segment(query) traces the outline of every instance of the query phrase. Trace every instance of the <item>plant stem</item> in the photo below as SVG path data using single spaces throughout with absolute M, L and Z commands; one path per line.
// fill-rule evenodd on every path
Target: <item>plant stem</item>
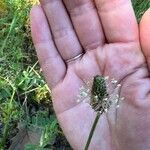
M 84 150 L 88 150 L 90 144 L 95 130 L 96 128 L 96 126 L 100 117 L 101 113 L 99 112 L 98 111 L 96 116 L 92 127 L 90 133 L 85 147 Z
M 8 137 L 8 133 L 10 129 L 10 122 L 12 110 L 12 103 L 15 93 L 15 89 L 13 89 L 13 91 L 9 104 L 9 106 L 7 114 L 8 114 L 6 122 L 4 126 L 3 136 L 2 139 L 1 143 L 0 143 L 2 148 L 4 148 L 6 144 L 6 141 Z
M 11 33 L 14 28 L 17 18 L 17 15 L 15 15 L 10 26 L 8 33 L 5 39 L 4 39 L 2 47 L 1 46 L 0 51 L 3 57 L 3 54 L 4 56 L 3 52 L 6 45 L 9 37 Z

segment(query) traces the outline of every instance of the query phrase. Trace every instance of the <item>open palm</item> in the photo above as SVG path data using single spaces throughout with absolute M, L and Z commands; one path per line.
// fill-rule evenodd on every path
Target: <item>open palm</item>
M 41 66 L 48 84 L 52 91 L 53 102 L 55 111 L 64 133 L 72 147 L 77 150 L 83 150 L 96 114 L 87 103 L 77 103 L 77 97 L 80 87 L 84 85 L 84 81 L 88 80 L 97 75 L 108 76 L 117 80 L 121 83 L 121 89 L 120 96 L 126 99 L 120 103 L 120 107 L 117 111 L 117 119 L 113 111 L 108 115 L 102 115 L 99 122 L 90 146 L 91 150 L 150 150 L 150 97 L 149 93 L 150 89 L 150 83 L 148 67 L 149 63 L 150 47 L 148 34 L 150 34 L 150 30 L 149 26 L 150 22 L 149 12 L 146 13 L 142 20 L 139 33 L 139 29 L 130 0 L 59 0 L 41 0 L 41 6 L 34 6 L 31 12 L 31 25 L 33 41 L 38 55 Z M 81 56 L 82 53 L 83 55 L 75 60 L 71 58 L 78 58 L 75 56 Z M 140 49 L 142 44 L 143 51 Z

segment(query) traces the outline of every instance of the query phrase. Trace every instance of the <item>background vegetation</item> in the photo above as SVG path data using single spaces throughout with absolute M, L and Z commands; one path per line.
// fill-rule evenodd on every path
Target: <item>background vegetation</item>
M 36 0 L 0 0 L 0 150 L 8 149 L 13 150 L 17 150 L 24 149 L 23 146 L 27 150 L 61 149 L 71 149 L 67 143 L 59 126 L 56 119 L 53 109 L 49 90 L 46 84 L 42 75 L 31 39 L 30 33 L 29 20 L 29 12 L 32 5 L 38 1 Z M 150 0 L 132 0 L 135 11 L 138 21 L 140 21 L 141 16 L 150 5 Z

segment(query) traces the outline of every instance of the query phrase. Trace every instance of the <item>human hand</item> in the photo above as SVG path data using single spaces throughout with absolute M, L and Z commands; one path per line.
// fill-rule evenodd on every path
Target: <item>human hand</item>
M 41 66 L 47 82 L 52 91 L 53 103 L 56 114 L 64 133 L 72 147 L 80 150 L 84 149 L 90 130 L 96 114 L 91 108 L 88 103 L 78 103 L 76 100 L 80 87 L 84 85 L 84 81 L 94 77 L 96 75 L 109 76 L 110 78 L 114 78 L 121 83 L 121 89 L 120 96 L 126 99 L 120 103 L 120 107 L 117 111 L 117 118 L 113 111 L 111 115 L 103 114 L 101 117 L 91 142 L 90 149 L 95 150 L 149 150 L 150 148 L 150 97 L 149 93 L 150 89 L 149 69 L 150 65 L 149 57 L 150 53 L 149 34 L 150 36 L 150 10 L 144 15 L 139 28 L 138 26 L 130 0 L 94 0 L 70 0 L 41 0 L 41 6 L 34 6 L 31 11 L 31 24 L 32 36 Z

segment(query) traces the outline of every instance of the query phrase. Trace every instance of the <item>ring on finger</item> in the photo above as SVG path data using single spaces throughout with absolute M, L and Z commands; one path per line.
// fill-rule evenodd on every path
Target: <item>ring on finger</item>
M 85 54 L 83 53 L 80 54 L 74 57 L 67 60 L 66 59 L 66 63 L 69 63 L 74 61 L 80 58 Z

